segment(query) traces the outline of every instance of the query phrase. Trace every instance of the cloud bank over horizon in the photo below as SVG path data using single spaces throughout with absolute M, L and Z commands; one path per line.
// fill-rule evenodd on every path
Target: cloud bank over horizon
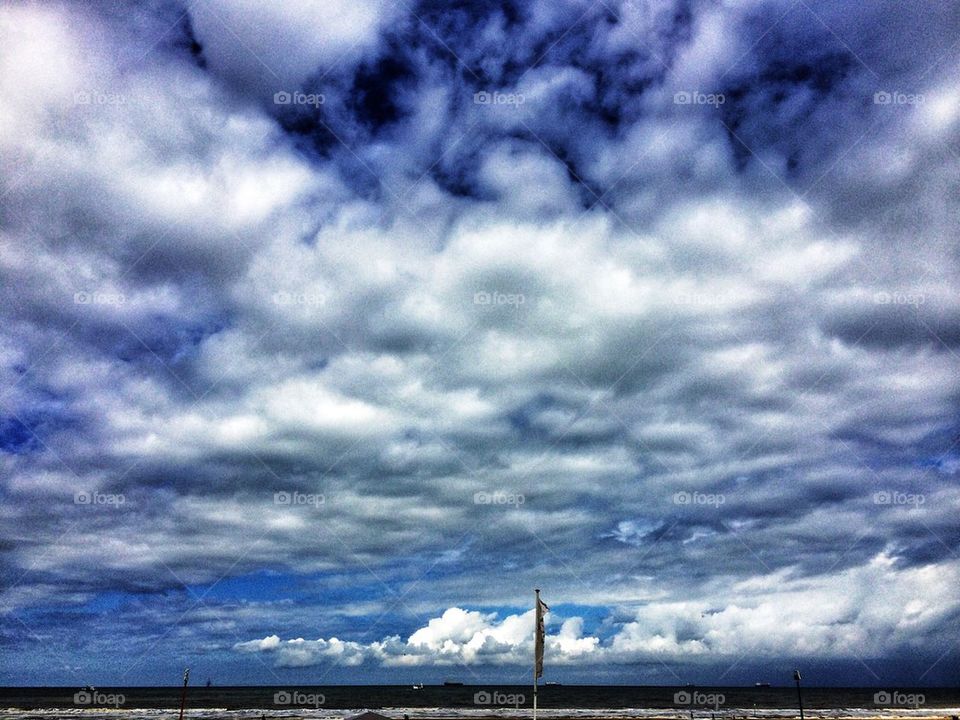
M 958 671 L 960 455 L 960 92 L 959 9 L 951 4 L 692 0 L 256 4 L 247 0 L 9 3 L 0 9 L 0 464 L 3 649 L 22 660 L 0 672 L 3 683 L 110 684 L 167 682 L 185 661 L 222 668 L 225 683 L 266 676 L 279 683 L 312 666 L 346 679 L 360 665 L 386 683 L 407 668 L 522 669 L 530 657 L 532 587 L 552 604 L 547 658 L 576 680 L 578 667 L 604 667 L 608 681 L 669 682 L 725 677 L 742 660 L 807 657 L 833 664 L 823 683 L 872 684 L 895 676 L 915 683 L 947 683 Z
M 761 584 L 751 580 L 734 588 L 739 601 L 722 609 L 711 609 L 707 598 L 645 604 L 632 620 L 617 622 L 616 631 L 606 639 L 584 634 L 584 618 L 571 615 L 546 632 L 545 655 L 554 665 L 629 664 L 650 660 L 691 662 L 748 654 L 755 659 L 794 655 L 808 658 L 880 656 L 893 650 L 917 651 L 949 621 L 956 604 L 949 596 L 960 579 L 960 563 L 946 563 L 941 572 L 928 568 L 897 572 L 894 558 L 880 554 L 866 566 L 844 572 L 826 582 L 799 582 L 787 572 L 776 573 Z M 397 634 L 367 644 L 330 638 L 282 640 L 277 634 L 233 645 L 236 652 L 272 654 L 277 667 L 303 667 L 332 662 L 349 667 L 371 662 L 383 667 L 509 665 L 526 666 L 533 654 L 534 609 L 498 620 L 497 613 L 485 613 L 452 607 L 403 640 Z M 921 586 L 937 601 L 924 606 L 912 594 Z M 874 587 L 897 588 L 895 592 L 877 596 L 870 591 Z

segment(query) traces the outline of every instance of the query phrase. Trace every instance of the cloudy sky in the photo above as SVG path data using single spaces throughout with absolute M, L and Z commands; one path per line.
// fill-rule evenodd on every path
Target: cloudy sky
M 916 0 L 477 0 L 470 2 L 356 0 L 114 0 L 110 2 L 7 2 L 0 9 L 0 344 L 1 682 L 8 684 L 175 684 L 184 664 L 217 683 L 527 681 L 531 671 L 533 587 L 549 603 L 546 680 L 624 683 L 785 683 L 798 663 L 812 684 L 955 683 L 960 669 L 960 372 L 960 5 Z

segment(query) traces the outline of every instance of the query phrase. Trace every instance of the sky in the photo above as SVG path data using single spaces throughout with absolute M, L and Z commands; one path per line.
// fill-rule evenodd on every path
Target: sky
M 177 684 L 184 666 L 217 684 L 528 682 L 532 664 L 534 587 L 549 606 L 544 680 L 628 684 L 788 684 L 796 666 L 811 685 L 955 685 L 960 675 L 960 372 L 960 5 L 906 0 L 475 0 L 96 1 L 6 3 L 0 8 L 0 681 L 2 685 Z

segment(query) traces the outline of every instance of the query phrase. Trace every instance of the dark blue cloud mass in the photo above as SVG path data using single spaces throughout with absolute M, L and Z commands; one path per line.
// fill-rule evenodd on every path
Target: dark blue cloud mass
M 0 682 L 19 685 L 168 684 L 186 663 L 220 683 L 526 681 L 533 641 L 531 590 L 540 586 L 548 603 L 548 676 L 570 682 L 746 684 L 803 665 L 813 685 L 955 684 L 957 670 L 960 425 L 960 212 L 960 7 L 954 3 L 812 0 L 558 0 L 453 2 L 180 0 L 6 3 L 0 11 L 0 459 L 2 614 Z

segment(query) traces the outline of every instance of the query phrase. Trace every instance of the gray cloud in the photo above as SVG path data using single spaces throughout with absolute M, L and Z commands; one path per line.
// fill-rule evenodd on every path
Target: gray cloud
M 244 3 L 160 4 L 121 16 L 100 5 L 16 5 L 0 11 L 3 182 L 0 216 L 0 462 L 3 498 L 3 607 L 40 634 L 62 620 L 89 662 L 108 646 L 80 642 L 99 605 L 117 599 L 125 628 L 184 620 L 183 636 L 236 662 L 233 647 L 273 653 L 281 666 L 334 662 L 511 664 L 526 652 L 520 633 L 484 646 L 539 582 L 574 609 L 553 641 L 559 658 L 605 664 L 740 655 L 886 658 L 921 650 L 934 661 L 958 608 L 946 586 L 956 576 L 958 259 L 954 242 L 960 95 L 954 81 L 956 16 L 900 3 L 840 11 L 832 4 L 630 2 L 614 7 L 538 2 L 526 9 L 353 7 L 252 9 Z M 481 637 L 458 638 L 449 658 L 405 640 L 451 607 L 473 614 Z M 190 612 L 167 595 L 237 581 L 240 605 L 214 596 Z M 321 629 L 297 623 L 304 604 L 339 618 Z M 288 592 L 261 580 L 264 571 L 305 583 Z M 365 629 L 386 611 L 385 625 L 364 638 L 346 618 L 363 617 Z M 323 95 L 323 101 L 274 103 L 280 91 Z M 364 604 L 345 589 L 370 583 L 381 594 Z M 586 606 L 601 608 L 609 626 L 592 628 Z M 722 93 L 719 105 L 692 98 Z

